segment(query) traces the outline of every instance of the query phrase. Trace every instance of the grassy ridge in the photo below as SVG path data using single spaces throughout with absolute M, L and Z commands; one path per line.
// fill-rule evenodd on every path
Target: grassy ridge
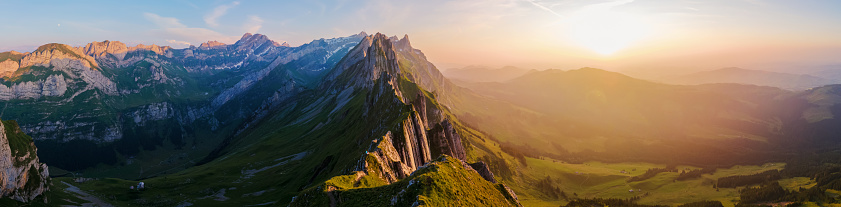
M 335 202 L 339 206 L 409 206 L 413 205 L 428 206 L 514 206 L 515 202 L 501 184 L 493 184 L 485 180 L 478 174 L 473 171 L 465 169 L 460 160 L 444 155 L 417 171 L 411 176 L 389 185 L 365 185 L 359 186 L 347 185 L 355 182 L 352 175 L 334 177 L 323 184 L 306 191 L 296 198 L 292 206 L 324 206 Z M 379 179 L 374 176 L 369 176 L 374 180 Z

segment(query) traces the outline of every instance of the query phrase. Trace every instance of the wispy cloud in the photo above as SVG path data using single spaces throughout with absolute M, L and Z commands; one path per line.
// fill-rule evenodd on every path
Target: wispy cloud
M 181 41 L 168 39 L 168 40 L 165 41 L 171 44 L 178 45 L 183 45 L 187 46 L 191 45 L 191 43 L 186 41 Z
M 229 43 L 236 41 L 237 37 L 235 36 L 227 36 L 213 30 L 205 28 L 193 28 L 181 23 L 179 19 L 172 17 L 165 17 L 152 13 L 143 13 L 145 18 L 159 27 L 159 29 L 155 29 L 151 31 L 153 35 L 158 36 L 170 43 L 181 45 L 190 45 L 190 43 L 196 43 L 210 40 L 214 40 Z
M 538 3 L 533 0 L 523 0 L 539 8 L 540 9 L 547 11 L 559 17 L 564 17 L 564 16 L 547 7 L 542 5 Z
M 264 20 L 260 18 L 261 17 L 255 15 L 251 15 L 246 22 L 246 23 L 243 24 L 243 28 L 246 32 L 251 33 L 257 33 L 262 26 Z
M 152 22 L 161 27 L 168 28 L 182 28 L 186 27 L 184 24 L 180 23 L 180 22 L 177 18 L 169 17 L 162 17 L 156 14 L 147 12 L 143 14 L 146 19 Z
M 231 2 L 233 3 L 218 6 L 211 11 L 211 12 L 204 16 L 204 20 L 207 25 L 211 27 L 215 27 L 219 26 L 217 19 L 226 14 L 228 10 L 229 9 L 239 5 L 239 1 L 238 1 Z
M 613 8 L 614 7 L 616 7 L 628 4 L 634 2 L 634 0 L 614 0 L 616 1 L 612 1 L 601 3 L 599 3 L 587 5 L 581 8 L 580 11 L 599 10 L 609 10 Z

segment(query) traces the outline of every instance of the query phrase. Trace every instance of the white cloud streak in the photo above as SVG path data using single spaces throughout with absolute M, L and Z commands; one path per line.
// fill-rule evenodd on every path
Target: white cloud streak
M 533 0 L 523 0 L 541 9 L 549 12 L 559 17 L 561 17 L 563 18 L 564 16 L 545 6 L 541 5 Z
M 186 41 L 173 40 L 169 39 L 165 41 L 171 44 L 178 45 L 184 45 L 188 46 L 192 44 L 191 43 Z
M 214 8 L 211 12 L 204 16 L 204 20 L 207 25 L 211 27 L 215 27 L 219 26 L 218 21 L 217 23 L 218 18 L 222 17 L 223 16 L 227 13 L 227 10 L 239 5 L 239 1 L 235 1 L 230 4 L 221 5 Z
M 169 17 L 165 17 L 152 13 L 143 13 L 145 18 L 159 27 L 158 29 L 151 30 L 152 34 L 160 37 L 168 42 L 173 44 L 184 45 L 212 40 L 229 43 L 236 41 L 238 37 L 232 36 L 226 36 L 213 30 L 205 28 L 193 28 L 183 24 L 177 18 Z
M 167 28 L 185 28 L 186 26 L 180 22 L 177 18 L 169 17 L 162 17 L 156 14 L 147 12 L 143 14 L 146 19 L 154 23 L 160 27 Z

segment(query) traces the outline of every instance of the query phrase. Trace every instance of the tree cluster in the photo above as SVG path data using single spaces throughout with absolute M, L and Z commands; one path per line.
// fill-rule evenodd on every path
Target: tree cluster
M 678 181 L 688 180 L 690 179 L 699 178 L 704 174 L 711 174 L 715 172 L 717 170 L 714 168 L 705 168 L 701 169 L 697 169 L 688 171 L 682 171 L 676 179 Z
M 679 207 L 723 207 L 723 204 L 719 201 L 698 201 L 696 202 L 688 203 L 677 206 Z
M 651 168 L 641 175 L 632 177 L 627 182 L 643 181 L 654 177 L 658 174 L 662 172 L 677 172 L 677 169 L 673 166 L 668 166 L 665 168 Z
M 657 205 L 646 205 L 638 204 L 635 202 L 641 198 L 637 196 L 629 199 L 607 198 L 600 198 L 580 199 L 576 199 L 568 203 L 565 207 L 601 207 L 614 206 L 635 207 L 661 207 Z
M 781 179 L 780 171 L 776 170 L 770 170 L 759 173 L 748 175 L 738 175 L 719 178 L 717 182 L 717 187 L 722 188 L 731 188 L 739 186 L 758 184 L 764 183 Z
M 563 191 L 560 188 L 550 176 L 548 176 L 545 178 L 537 181 L 536 188 L 541 192 L 550 198 L 557 200 L 560 199 L 568 199 L 568 195 Z

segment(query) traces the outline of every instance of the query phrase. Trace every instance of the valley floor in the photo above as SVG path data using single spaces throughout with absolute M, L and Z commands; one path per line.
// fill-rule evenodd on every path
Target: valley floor
M 674 181 L 680 172 L 661 172 L 652 178 L 641 181 L 628 182 L 629 177 L 642 175 L 648 168 L 665 168 L 665 165 L 649 163 L 614 163 L 586 162 L 582 164 L 571 164 L 556 160 L 527 158 L 528 167 L 521 171 L 524 175 L 525 180 L 515 180 L 518 184 L 514 188 L 520 197 L 520 202 L 525 206 L 556 206 L 568 204 L 568 200 L 564 198 L 553 199 L 538 189 L 534 188 L 536 181 L 548 178 L 570 198 L 617 198 L 626 199 L 639 197 L 638 204 L 675 206 L 681 204 L 698 201 L 709 200 L 721 201 L 726 206 L 735 206 L 739 198 L 739 190 L 745 187 L 731 188 L 714 188 L 713 185 L 718 178 L 736 175 L 747 175 L 754 174 L 769 170 L 781 170 L 785 167 L 785 163 L 768 163 L 761 165 L 737 166 L 724 169 L 718 169 L 712 174 L 705 174 L 698 178 L 681 181 Z M 780 184 L 789 190 L 814 186 L 815 182 L 805 177 L 798 177 L 779 180 Z M 692 166 L 677 166 L 677 170 L 691 170 L 700 168 Z M 532 186 L 527 188 L 523 186 Z

